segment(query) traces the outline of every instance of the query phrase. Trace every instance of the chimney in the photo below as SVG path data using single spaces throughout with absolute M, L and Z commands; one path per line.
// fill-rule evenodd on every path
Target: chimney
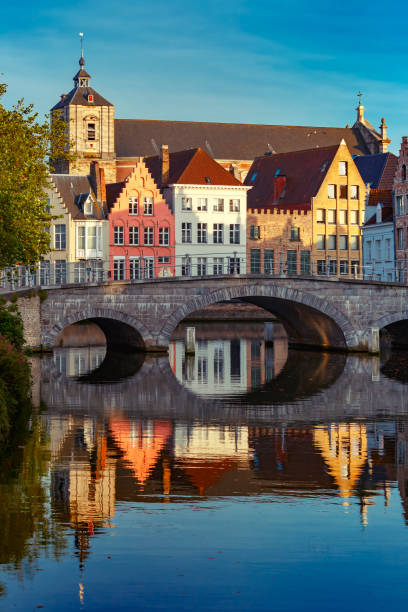
M 62 95 L 61 93 L 60 99 L 61 97 L 60 101 L 63 102 L 65 99 L 67 94 L 63 93 Z
M 169 168 L 170 164 L 169 155 L 169 150 L 168 145 L 162 145 L 161 148 L 160 160 L 161 162 L 161 185 L 166 185 L 169 181 Z
M 385 119 L 383 117 L 381 120 L 380 130 L 381 138 L 379 145 L 379 152 L 382 153 L 386 153 L 391 140 L 387 138 L 387 127 L 385 123 Z
M 106 202 L 106 186 L 105 182 L 104 169 L 99 167 L 99 163 L 95 161 L 91 163 L 90 174 L 91 184 L 96 196 L 97 200 L 102 203 Z

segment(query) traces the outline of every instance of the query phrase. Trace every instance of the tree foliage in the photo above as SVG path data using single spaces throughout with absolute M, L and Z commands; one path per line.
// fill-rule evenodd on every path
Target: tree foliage
M 44 190 L 47 185 L 47 178 L 57 158 L 69 158 L 66 124 L 59 115 L 54 115 L 51 122 L 47 119 L 41 122 L 31 104 L 26 105 L 22 99 L 10 110 L 0 104 L 0 268 L 17 264 L 26 265 L 36 264 L 49 250 L 49 234 L 46 230 L 49 226 L 51 217 L 47 208 L 47 200 Z M 6 85 L 0 83 L 0 101 L 6 90 Z

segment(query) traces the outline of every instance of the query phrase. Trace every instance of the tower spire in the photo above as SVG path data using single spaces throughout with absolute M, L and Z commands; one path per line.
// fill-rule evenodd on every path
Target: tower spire
M 80 39 L 81 51 L 81 55 L 79 61 L 79 69 L 78 73 L 74 77 L 75 87 L 89 87 L 90 75 L 84 70 L 85 61 L 83 53 L 83 39 L 84 35 L 81 31 L 79 34 Z
M 363 95 L 361 91 L 359 91 L 359 92 L 357 95 L 359 99 L 358 107 L 356 108 L 357 112 L 357 121 L 360 122 L 364 123 L 364 112 L 365 108 L 362 104 L 361 99 Z
M 83 55 L 83 39 L 84 35 L 81 31 L 79 34 L 80 40 L 81 52 L 81 56 L 79 62 L 79 64 L 81 68 L 85 65 L 85 61 Z

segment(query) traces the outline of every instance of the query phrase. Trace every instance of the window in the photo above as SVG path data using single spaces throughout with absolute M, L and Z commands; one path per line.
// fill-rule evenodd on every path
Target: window
M 116 280 L 124 280 L 125 278 L 125 257 L 114 257 L 113 268 L 113 279 Z
M 85 250 L 86 246 L 86 227 L 84 226 L 79 226 L 78 229 L 78 249 L 81 250 Z
M 382 260 L 381 255 L 381 240 L 376 240 L 375 245 L 375 257 L 377 262 L 381 261 Z
M 240 258 L 238 257 L 230 257 L 229 260 L 228 264 L 229 270 L 229 274 L 240 274 Z
M 402 166 L 402 170 L 401 174 L 402 178 L 402 181 L 406 181 L 407 175 L 406 166 L 404 163 Z
M 331 224 L 336 224 L 336 210 L 334 209 L 331 209 L 327 210 L 328 219 L 328 223 Z
M 221 275 L 223 274 L 224 262 L 222 257 L 217 257 L 213 258 L 213 274 L 216 275 Z
M 350 199 L 358 200 L 359 198 L 359 186 L 357 185 L 350 185 Z
M 348 215 L 347 214 L 347 210 L 341 209 L 343 210 L 339 210 L 339 224 L 342 225 L 347 225 L 347 219 Z
M 185 256 L 183 257 L 182 258 L 182 271 L 181 269 L 182 276 L 190 276 L 191 274 L 191 261 L 189 256 Z
M 404 248 L 404 232 L 403 228 L 399 228 L 397 231 L 397 245 L 398 250 L 403 250 Z
M 200 243 L 207 243 L 208 239 L 207 232 L 207 223 L 198 223 L 197 226 L 197 242 Z
M 130 257 L 129 260 L 129 264 L 130 280 L 137 280 L 141 278 L 141 261 L 139 257 Z
M 396 196 L 396 200 L 397 216 L 402 216 L 404 215 L 404 211 L 403 198 L 400 194 L 399 196 Z
M 190 197 L 182 197 L 182 203 L 181 201 L 182 206 L 181 207 L 183 211 L 191 211 L 192 209 L 192 198 Z
M 351 273 L 356 276 L 359 274 L 360 268 L 360 264 L 358 260 L 352 260 L 351 263 Z
M 129 245 L 138 245 L 139 243 L 139 227 L 137 226 L 130 226 L 129 229 Z
M 385 241 L 385 256 L 387 261 L 390 261 L 391 259 L 391 240 L 390 238 L 386 238 Z
M 93 226 L 88 226 L 87 229 L 87 249 L 88 251 L 92 250 L 96 250 L 97 246 L 97 228 L 94 224 Z
M 129 197 L 129 215 L 138 215 L 138 197 L 134 196 L 133 197 Z
M 200 384 L 204 384 L 208 382 L 208 359 L 204 357 L 198 357 L 197 360 L 197 382 Z
M 339 176 L 347 176 L 347 162 L 343 161 L 340 161 L 339 164 Z
M 317 260 L 317 274 L 319 275 L 323 275 L 325 274 L 326 266 L 326 261 L 324 260 Z
M 317 209 L 316 213 L 316 217 L 317 223 L 325 223 L 325 209 Z
M 331 235 L 327 237 L 327 249 L 330 251 L 335 251 L 337 248 L 337 238 L 336 234 L 329 234 Z
M 152 216 L 153 214 L 153 198 L 151 197 L 145 197 L 144 200 L 144 215 L 148 216 Z
M 154 278 L 154 257 L 147 256 L 149 257 L 144 257 L 144 278 L 147 279 Z
M 238 224 L 230 224 L 230 244 L 240 244 L 240 225 Z
M 87 126 L 87 137 L 88 141 L 95 141 L 96 137 L 96 128 L 95 123 L 88 123 Z
M 348 189 L 347 185 L 340 185 L 339 189 L 340 195 L 340 199 L 347 199 L 348 195 Z
M 256 240 L 260 239 L 260 226 L 251 225 L 250 228 L 250 238 L 254 240 Z
M 308 251 L 301 251 L 301 262 L 300 260 L 301 268 L 301 274 L 304 275 L 309 275 L 310 273 L 310 252 Z
M 300 228 L 296 227 L 291 227 L 290 234 L 290 241 L 299 241 L 300 239 Z
M 260 264 L 260 249 L 251 249 L 250 252 L 250 272 L 254 274 L 259 273 L 260 273 L 261 269 Z
M 329 184 L 328 187 L 328 198 L 331 199 L 336 199 L 336 185 L 333 184 Z
M 330 260 L 329 263 L 329 275 L 334 276 L 338 275 L 337 274 L 337 261 L 335 260 Z
M 192 224 L 190 223 L 183 222 L 182 225 L 182 243 L 191 243 L 192 241 Z
M 220 384 L 224 383 L 224 348 L 221 344 L 220 346 L 214 348 L 214 384 Z
M 78 261 L 80 262 L 75 262 L 74 267 L 74 282 L 77 283 L 84 283 L 86 279 L 85 261 Z
M 93 215 L 93 203 L 91 199 L 89 199 L 85 202 L 84 207 L 84 215 L 89 216 Z
M 42 260 L 40 263 L 40 284 L 43 285 L 48 285 L 50 282 L 50 268 L 51 270 L 50 261 L 48 260 Z
M 223 238 L 223 228 L 224 228 L 223 224 L 213 224 L 213 243 L 223 243 L 224 239 Z
M 351 236 L 350 239 L 350 246 L 351 250 L 359 250 L 359 236 Z
M 158 263 L 161 264 L 170 264 L 171 260 L 170 256 L 159 256 L 158 259 Z
M 154 228 L 152 227 L 145 227 L 144 230 L 144 245 L 150 245 L 150 246 L 154 244 Z
M 325 250 L 325 235 L 323 234 L 319 234 L 317 235 L 317 239 L 316 246 L 317 250 Z
M 167 227 L 160 227 L 159 230 L 159 245 L 164 246 L 170 245 L 169 244 L 169 228 Z
M 224 210 L 224 199 L 218 198 L 214 201 L 213 209 L 214 211 L 223 212 Z
M 123 245 L 124 243 L 124 230 L 123 226 L 114 226 L 114 245 Z
M 207 274 L 207 258 L 203 257 L 198 257 L 197 260 L 197 275 L 200 276 L 206 276 Z
M 198 198 L 197 201 L 197 211 L 207 211 L 207 198 Z
M 55 226 L 55 249 L 62 250 L 66 248 L 66 225 L 64 224 L 58 224 L 56 225 Z
M 350 212 L 350 224 L 355 225 L 359 225 L 359 211 L 357 210 L 353 210 L 351 211 Z
M 64 260 L 56 260 L 55 263 L 55 283 L 58 284 L 63 284 L 67 282 L 66 275 L 66 261 Z
M 274 268 L 274 251 L 270 249 L 265 249 L 264 254 L 264 270 L 265 274 L 273 274 Z
M 340 260 L 340 275 L 347 275 L 348 273 L 348 260 Z
M 346 235 L 340 235 L 339 239 L 340 243 L 340 250 L 348 250 L 348 236 Z
M 287 253 L 287 273 L 290 274 L 296 274 L 297 272 L 297 254 L 296 250 L 288 250 Z
M 230 199 L 229 204 L 229 208 L 230 212 L 239 212 L 240 210 L 240 200 L 238 199 Z
M 372 258 L 372 243 L 371 241 L 367 241 L 366 246 L 366 260 L 367 262 L 371 262 Z

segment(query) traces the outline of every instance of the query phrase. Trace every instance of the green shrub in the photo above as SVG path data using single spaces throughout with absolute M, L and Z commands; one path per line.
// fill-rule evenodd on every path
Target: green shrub
M 31 402 L 30 398 L 31 390 L 31 379 L 30 368 L 25 355 L 14 346 L 7 338 L 0 336 L 0 441 L 4 439 L 8 434 L 14 423 L 18 419 L 21 412 L 25 412 Z
M 24 334 L 23 323 L 17 305 L 12 303 L 7 305 L 3 300 L 0 304 L 0 336 L 2 336 L 12 343 L 16 349 L 21 351 L 24 345 Z

